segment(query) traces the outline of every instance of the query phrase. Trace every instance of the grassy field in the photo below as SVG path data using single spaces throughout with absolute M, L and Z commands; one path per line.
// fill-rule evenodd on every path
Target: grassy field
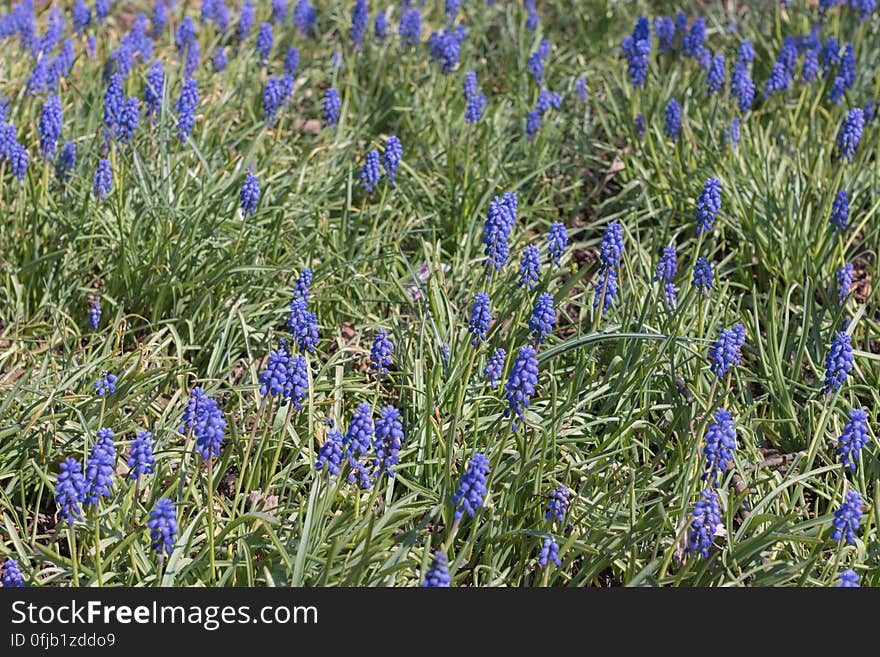
M 198 2 L 176 1 L 149 54 L 136 26 L 155 27 L 153 3 L 118 1 L 79 32 L 65 1 L 63 34 L 53 45 L 49 2 L 35 7 L 36 37 L 7 19 L 1 26 L 0 87 L 16 139 L 30 157 L 24 175 L 11 152 L 0 161 L 0 559 L 15 559 L 28 586 L 420 586 L 438 550 L 446 551 L 451 586 L 832 586 L 850 568 L 863 586 L 880 585 L 880 461 L 875 429 L 880 386 L 880 319 L 875 288 L 880 177 L 872 100 L 879 97 L 880 11 L 861 16 L 857 1 L 822 12 L 814 2 L 536 2 L 465 0 L 453 19 L 468 32 L 445 38 L 451 70 L 430 56 L 429 37 L 448 23 L 442 1 L 423 4 L 419 44 L 406 46 L 398 31 L 405 3 L 371 1 L 362 46 L 351 37 L 354 0 L 313 0 L 317 17 L 310 35 L 293 0 L 283 21 L 269 2 L 256 2 L 253 28 L 240 39 L 238 0 L 225 31 Z M 350 482 L 348 460 L 336 478 L 314 467 L 323 443 L 344 433 L 363 402 L 378 424 L 384 407 L 399 410 L 403 437 L 392 476 L 373 464 L 378 439 L 357 464 L 371 472 L 369 489 Z M 308 303 L 320 329 L 314 352 L 289 344 L 307 363 L 308 384 L 300 408 L 259 390 L 268 355 L 285 339 L 298 279 L 307 267 L 313 274 Z M 183 413 L 195 386 L 216 401 L 226 424 L 219 454 L 203 459 L 196 446 L 204 426 L 186 429 Z M 486 261 L 487 223 L 494 198 L 516 193 L 517 217 L 509 223 L 509 261 L 498 271 Z M 60 464 L 69 457 L 81 464 L 96 493 L 71 526 L 56 499 Z M 454 498 L 469 462 L 480 453 L 489 460 L 483 503 L 456 520 Z M 690 55 L 679 31 L 666 53 L 653 25 L 679 12 L 705 21 L 706 41 Z M 536 346 L 537 385 L 521 422 L 509 412 L 521 349 Z M 734 422 L 736 442 L 713 484 L 704 449 L 723 408 Z M 129 139 L 107 115 L 105 96 L 115 69 L 125 98 L 138 98 L 139 120 Z M 384 153 L 393 134 L 403 146 L 395 181 L 382 175 L 369 193 L 361 181 L 368 152 Z M 854 364 L 840 387 L 825 392 L 826 356 L 840 330 L 850 337 Z M 292 46 L 300 53 L 291 98 L 267 121 L 264 89 L 281 78 Z M 148 520 L 160 497 L 173 502 L 178 530 L 172 544 L 154 551 Z M 854 408 L 867 412 L 866 443 L 850 469 L 836 451 Z M 731 77 L 745 38 L 754 45 L 752 103 L 731 98 Z M 34 68 L 59 54 L 67 37 L 75 50 L 72 66 L 51 88 L 34 89 Z M 719 374 L 713 344 L 739 323 L 745 331 L 740 361 Z M 132 478 L 127 462 L 132 441 L 145 430 L 152 433 L 153 472 Z M 720 207 L 710 230 L 698 231 L 699 199 L 708 178 L 720 180 Z M 179 95 L 190 73 L 199 93 L 192 132 L 179 139 Z M 64 115 L 54 157 L 45 152 L 44 107 L 56 93 Z M 668 302 L 657 266 L 667 246 L 677 248 L 677 304 Z M 835 540 L 835 514 L 852 490 L 859 493 L 852 540 Z M 850 162 L 840 154 L 839 135 L 856 107 L 867 119 Z M 717 493 L 720 520 L 695 533 L 693 511 L 704 489 Z M 468 331 L 475 294 L 488 294 L 493 321 L 483 341 Z M 473 70 L 487 102 L 478 121 L 466 122 L 465 72 Z M 542 294 L 552 296 L 552 333 L 536 342 L 529 321 Z M 541 269 L 534 289 L 520 285 L 520 259 L 529 244 L 539 248 Z M 147 116 L 148 74 L 155 59 L 165 66 L 158 116 Z M 388 374 L 371 367 L 371 348 L 380 329 L 394 345 Z M 648 18 L 650 52 L 621 46 L 641 14 Z M 550 260 L 548 230 L 561 221 L 568 238 L 558 265 Z M 242 187 L 250 171 L 260 186 L 255 212 L 242 217 Z M 855 55 L 854 77 L 825 50 L 830 36 Z M 715 280 L 707 291 L 691 283 L 697 256 L 711 263 Z M 571 491 L 561 519 L 546 514 L 551 492 L 563 485 Z M 113 186 L 102 200 L 93 190 L 100 159 L 109 162 Z M 497 387 L 486 380 L 483 369 L 499 347 L 507 353 Z M 618 292 L 604 314 L 594 303 L 613 268 Z M 681 128 L 674 141 L 665 126 L 670 99 L 680 104 Z M 274 42 L 262 65 L 257 43 L 262 22 L 271 24 Z M 339 90 L 339 123 L 324 121 L 327 89 Z M 848 192 L 849 217 L 841 231 L 833 205 L 840 190 Z M 59 175 L 63 143 L 76 143 L 76 167 Z M 105 371 L 116 376 L 115 391 L 98 396 L 93 385 Z M 560 563 L 539 563 L 545 539 L 556 541 Z M 724 55 L 723 88 L 712 94 L 714 56 Z M 114 451 L 95 454 L 101 428 L 113 430 Z M 87 465 L 109 463 L 103 495 Z M 811 55 L 820 61 L 815 80 L 804 82 L 801 68 Z M 192 17 L 196 35 L 178 46 L 183 15 Z M 836 272 L 848 262 L 854 265 L 842 299 Z M 526 120 L 537 104 L 545 110 L 531 139 Z M 764 92 L 787 64 L 788 88 Z M 387 12 L 387 39 L 375 36 L 374 17 Z M 132 42 L 138 44 L 127 75 L 117 74 Z M 224 71 L 211 64 L 219 46 L 229 57 Z M 624 244 L 620 255 L 608 241 L 618 227 Z M 103 312 L 95 330 L 89 309 L 97 299 Z M 534 75 L 537 51 L 544 49 L 540 84 Z M 202 59 L 187 67 L 195 42 Z M 706 538 L 705 552 L 687 547 Z

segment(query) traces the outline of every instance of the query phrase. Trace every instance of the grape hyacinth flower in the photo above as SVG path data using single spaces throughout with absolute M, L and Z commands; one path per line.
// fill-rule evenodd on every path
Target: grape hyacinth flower
M 399 34 L 403 47 L 414 47 L 418 45 L 421 35 L 421 15 L 418 9 L 413 8 L 402 15 L 399 28 Z
M 838 582 L 833 586 L 840 588 L 859 588 L 859 575 L 852 569 L 847 569 L 837 575 Z
M 854 359 L 850 336 L 844 331 L 839 331 L 833 340 L 830 349 L 825 358 L 825 378 L 822 393 L 827 394 L 838 390 L 847 379 L 849 372 L 853 369 Z
M 185 16 L 182 20 L 175 34 L 175 45 L 179 53 L 181 53 L 194 41 L 196 29 L 194 22 L 191 17 Z
M 725 143 L 730 143 L 733 148 L 737 148 L 740 137 L 740 120 L 738 116 L 734 116 L 729 129 L 725 129 Z
M 550 259 L 557 267 L 560 266 L 560 259 L 568 242 L 568 239 L 565 227 L 561 222 L 555 222 L 551 224 L 548 234 L 548 252 Z
M 387 406 L 382 409 L 380 418 L 375 422 L 374 431 L 373 449 L 376 456 L 373 465 L 378 473 L 385 472 L 392 478 L 396 475 L 391 468 L 398 463 L 398 454 L 404 435 L 400 418 L 400 412 L 392 406 Z
M 212 65 L 215 72 L 221 72 L 225 70 L 228 62 L 228 58 L 224 47 L 218 47 L 212 60 Z
M 183 425 L 178 431 L 183 434 L 188 428 L 192 430 L 197 439 L 196 448 L 203 460 L 219 454 L 225 431 L 226 422 L 223 418 L 223 414 L 216 401 L 206 395 L 201 387 L 195 387 L 192 391 L 183 415 Z
M 742 41 L 738 50 L 737 62 L 747 66 L 753 62 L 755 54 L 753 45 L 749 39 L 745 38 Z
M 357 48 L 362 45 L 368 22 L 368 9 L 366 0 L 356 0 L 352 15 L 350 32 L 352 40 Z
M 239 21 L 236 29 L 236 33 L 239 41 L 244 41 L 250 33 L 253 27 L 256 9 L 252 0 L 246 0 L 241 7 Z
M 331 478 L 340 475 L 342 464 L 342 432 L 332 427 L 328 432 L 325 440 L 320 447 L 316 458 L 315 467 L 316 472 L 319 472 L 325 468 Z
M 345 456 L 350 459 L 366 455 L 369 451 L 373 441 L 374 425 L 372 418 L 372 409 L 368 403 L 361 403 L 357 406 L 341 445 L 345 448 Z
M 556 320 L 555 313 L 553 306 L 553 296 L 548 293 L 543 293 L 538 298 L 528 325 L 533 338 L 537 344 L 541 344 L 545 343 L 547 338 L 552 332 Z
M 347 481 L 352 484 L 357 483 L 358 487 L 363 490 L 368 490 L 372 489 L 371 471 L 369 467 L 366 463 L 357 460 L 353 458 L 349 458 L 350 470 L 347 477 Z
M 466 101 L 465 120 L 466 124 L 476 123 L 481 119 L 483 111 L 487 105 L 487 100 L 485 94 L 476 90 L 476 77 L 472 71 L 468 73 L 474 75 L 473 82 L 474 88 L 474 92 L 470 94 L 466 94 Z M 466 81 L 467 84 L 467 76 Z
M 522 287 L 528 285 L 529 290 L 534 289 L 535 285 L 540 279 L 540 251 L 538 247 L 534 245 L 528 245 L 524 250 L 521 258 L 518 287 Z
M 593 305 L 596 308 L 602 305 L 602 314 L 604 315 L 610 307 L 617 296 L 618 289 L 617 272 L 614 268 L 609 267 L 599 271 L 599 275 L 594 284 L 595 295 Z
M 164 72 L 162 63 L 156 59 L 152 64 L 147 77 L 144 94 L 144 99 L 147 106 L 147 115 L 151 116 L 154 124 L 160 112 L 163 93 L 164 81 Z
M 529 112 L 526 117 L 526 129 L 527 139 L 532 140 L 541 124 L 541 114 L 539 110 L 536 109 Z
M 846 91 L 844 81 L 842 77 L 836 76 L 830 91 L 829 92 L 829 99 L 837 105 L 840 105 L 844 97 Z
M 294 294 L 295 298 L 303 299 L 308 303 L 310 296 L 310 289 L 312 282 L 313 275 L 310 268 L 307 267 L 302 270 L 297 279 L 294 286 Z
M 860 108 L 855 108 L 850 110 L 845 120 L 837 139 L 838 156 L 844 157 L 847 162 L 851 162 L 856 149 L 862 136 L 864 125 L 864 111 Z
M 373 340 L 370 357 L 370 368 L 382 374 L 388 374 L 389 368 L 392 364 L 392 354 L 394 347 L 385 330 L 380 328 Z
M 448 562 L 446 554 L 443 550 L 436 550 L 433 556 L 431 565 L 425 576 L 424 580 L 420 587 L 449 587 L 451 580 L 448 570 Z
M 512 417 L 512 431 L 516 431 L 518 427 L 518 422 L 525 423 L 525 411 L 529 406 L 531 397 L 535 394 L 535 390 L 538 382 L 538 365 L 535 348 L 531 345 L 525 345 L 520 349 L 508 375 L 508 379 L 505 387 L 508 407 L 504 412 L 505 417 Z
M 182 86 L 180 95 L 175 105 L 175 111 L 178 112 L 178 139 L 185 144 L 194 126 L 195 118 L 195 111 L 199 102 L 199 91 L 197 83 L 192 77 L 186 79 Z
M 841 59 L 839 70 L 839 76 L 842 80 L 843 87 L 848 90 L 852 88 L 855 83 L 856 75 L 856 61 L 853 44 L 847 44 L 844 49 L 844 53 Z
M 3 564 L 2 584 L 3 588 L 21 588 L 25 587 L 24 579 L 18 564 L 17 560 L 7 558 Z
M 116 138 L 122 143 L 127 143 L 134 132 L 139 122 L 139 103 L 137 97 L 130 97 L 125 99 L 120 109 L 114 129 Z
M 673 310 L 677 305 L 677 288 L 674 284 L 673 280 L 677 270 L 676 253 L 676 249 L 674 245 L 664 247 L 663 256 L 658 264 L 657 273 L 653 280 L 655 281 L 662 280 L 664 283 L 664 291 L 667 303 Z
M 718 340 L 710 347 L 709 352 L 710 370 L 720 378 L 727 374 L 731 367 L 739 365 L 741 358 L 741 350 L 745 342 L 745 326 L 739 322 L 731 329 L 722 329 Z
M 839 306 L 843 306 L 852 286 L 852 279 L 853 267 L 852 263 L 847 263 L 836 272 L 838 286 L 838 298 Z
M 468 330 L 473 336 L 470 343 L 475 346 L 481 341 L 485 341 L 489 327 L 493 319 L 491 313 L 489 296 L 484 292 L 478 292 L 474 298 Z
M 468 463 L 466 470 L 461 479 L 459 487 L 450 502 L 455 506 L 454 519 L 459 521 L 466 512 L 472 519 L 479 508 L 483 505 L 485 496 L 487 492 L 486 479 L 489 472 L 489 462 L 485 455 L 476 452 Z
M 677 100 L 673 98 L 668 102 L 665 112 L 664 132 L 673 142 L 677 141 L 681 127 L 681 109 Z
M 143 432 L 138 434 L 131 444 L 127 464 L 130 470 L 129 477 L 135 480 L 146 474 L 152 474 L 155 461 L 152 450 L 152 434 L 149 432 Z
M 258 380 L 260 384 L 259 393 L 264 396 L 288 396 L 290 392 L 289 388 L 291 365 L 291 356 L 283 339 L 278 349 L 270 352 L 265 369 L 260 375 Z
M 163 2 L 157 2 L 154 7 L 152 17 L 152 36 L 157 39 L 161 37 L 167 22 L 167 8 Z
M 818 73 L 819 64 L 818 51 L 814 50 L 808 50 L 805 54 L 801 72 L 801 80 L 803 84 L 808 84 L 814 81 Z
M 770 76 L 766 82 L 764 88 L 764 94 L 765 98 L 777 91 L 784 91 L 788 89 L 790 84 L 790 75 L 783 62 L 777 61 L 773 66 Z
M 279 109 L 282 105 L 284 101 L 285 91 L 283 87 L 283 83 L 276 77 L 270 76 L 267 81 L 262 94 L 263 119 L 266 121 L 267 125 L 273 125 Z
M 339 118 L 339 114 L 341 107 L 341 103 L 338 92 L 334 87 L 330 87 L 326 92 L 324 97 L 322 109 L 324 122 L 326 126 L 337 125 Z
M 838 509 L 834 512 L 834 516 L 832 522 L 834 529 L 831 536 L 833 541 L 839 541 L 845 538 L 848 543 L 852 545 L 856 544 L 855 533 L 859 528 L 862 513 L 863 500 L 858 491 L 851 490 L 847 492 L 844 501 Z
M 175 506 L 169 498 L 159 498 L 150 513 L 147 525 L 149 529 L 152 549 L 158 554 L 160 559 L 164 556 L 172 553 L 178 531 L 177 519 Z
M 506 265 L 509 255 L 508 239 L 511 231 L 517 220 L 516 199 L 515 195 L 506 194 L 501 197 L 494 197 L 490 203 L 487 218 L 484 224 L 484 232 L 481 241 L 485 246 L 484 253 L 488 258 L 486 264 L 490 277 L 492 268 L 499 271 Z
M 379 41 L 383 41 L 387 38 L 388 30 L 387 18 L 385 12 L 378 12 L 374 20 L 374 32 L 375 36 Z
M 603 269 L 611 268 L 615 269 L 619 267 L 620 262 L 624 248 L 623 239 L 623 233 L 621 224 L 617 222 L 610 222 L 605 230 L 600 246 L 600 262 Z
M 721 181 L 715 178 L 708 178 L 705 183 L 704 188 L 699 197 L 696 205 L 697 215 L 697 233 L 711 230 L 721 206 Z
M 544 68 L 543 60 L 539 52 L 535 52 L 530 55 L 527 64 L 528 71 L 533 77 L 536 84 L 540 86 L 543 78 Z
M 95 381 L 93 385 L 96 395 L 102 396 L 114 393 L 116 389 L 117 376 L 109 373 L 105 370 L 97 381 Z
M 647 38 L 637 40 L 632 36 L 627 36 L 624 40 L 622 46 L 623 53 L 628 62 L 628 74 L 630 82 L 633 86 L 637 88 L 645 85 L 648 73 L 649 57 L 651 47 L 650 34 Z
M 489 384 L 490 388 L 496 388 L 501 378 L 505 361 L 507 355 L 506 350 L 502 348 L 498 348 L 493 354 L 488 361 L 484 371 L 484 377 Z
M 568 509 L 570 492 L 567 486 L 561 485 L 551 492 L 549 501 L 546 508 L 545 517 L 546 520 L 555 520 L 561 523 L 563 522 Z
M 717 495 L 714 491 L 707 489 L 702 492 L 702 499 L 696 502 L 692 514 L 692 519 L 685 553 L 698 553 L 704 558 L 708 558 L 710 549 L 713 543 L 714 535 L 717 528 L 721 523 L 720 508 Z
M 294 10 L 294 23 L 304 36 L 314 36 L 315 32 L 315 26 L 317 19 L 317 10 L 312 6 L 308 0 L 299 0 Z
M 738 100 L 738 107 L 741 114 L 744 114 L 750 110 L 754 99 L 755 85 L 751 78 L 745 65 L 741 64 L 737 64 L 731 76 L 729 98 Z M 739 123 L 739 118 L 734 116 L 737 126 Z
M 707 76 L 707 95 L 712 96 L 713 94 L 722 92 L 724 88 L 726 79 L 725 57 L 721 54 L 716 54 L 712 60 Z
M 98 440 L 91 450 L 90 458 L 86 460 L 85 473 L 86 491 L 85 500 L 86 504 L 97 504 L 101 497 L 109 497 L 116 466 L 117 453 L 113 438 L 113 431 L 107 428 L 102 428 L 97 431 Z
M 661 16 L 655 18 L 653 23 L 654 33 L 658 41 L 658 49 L 661 55 L 672 51 L 675 32 L 675 26 L 671 17 L 667 16 Z
M 639 113 L 634 121 L 634 125 L 637 134 L 640 138 L 644 136 L 645 132 L 645 123 L 643 114 Z
M 868 19 L 875 9 L 876 0 L 851 0 L 850 5 L 859 11 L 858 21 L 861 23 Z
M 62 108 L 60 99 L 56 94 L 52 94 L 44 101 L 39 122 L 39 127 L 40 149 L 46 159 L 50 160 L 56 149 L 56 145 L 61 133 L 62 125 Z
M 546 567 L 551 560 L 556 566 L 561 566 L 562 562 L 558 554 L 559 550 L 559 546 L 553 538 L 545 538 L 543 542 L 539 558 L 539 565 L 542 567 Z
M 261 194 L 259 182 L 254 173 L 248 172 L 243 182 L 240 193 L 240 200 L 242 213 L 242 217 L 246 218 L 255 214 L 258 202 Z
M 81 471 L 81 464 L 74 459 L 68 457 L 59 466 L 60 470 L 55 488 L 55 499 L 60 508 L 60 512 L 69 526 L 73 526 L 76 520 L 82 520 L 82 506 L 86 496 L 87 486 Z
M 849 421 L 845 426 L 839 438 L 835 453 L 840 459 L 841 463 L 852 471 L 855 471 L 861 449 L 866 445 L 868 438 L 867 415 L 864 410 L 856 408 L 851 410 L 849 414 Z
M 314 352 L 318 341 L 318 330 L 316 314 L 308 310 L 308 299 L 296 296 L 290 303 L 290 315 L 288 321 L 288 327 L 297 344 L 298 349 L 303 352 Z
M 85 0 L 76 0 L 71 10 L 71 15 L 75 32 L 80 33 L 84 32 L 91 22 L 91 9 Z
M 378 151 L 374 149 L 368 152 L 360 175 L 360 179 L 365 189 L 368 193 L 372 193 L 380 178 L 380 160 Z
M 100 159 L 94 176 L 93 189 L 94 194 L 98 197 L 100 201 L 104 200 L 111 190 L 113 185 L 113 179 L 110 160 L 103 158 Z
M 839 233 L 845 232 L 850 212 L 848 194 L 846 190 L 840 190 L 836 195 L 833 202 L 830 220 L 832 232 Z
M 274 42 L 274 38 L 271 23 L 263 22 L 259 29 L 256 44 L 256 49 L 259 56 L 261 65 L 265 65 L 269 58 L 272 48 Z
M 382 162 L 385 173 L 391 183 L 395 183 L 398 169 L 402 160 L 402 145 L 398 137 L 394 135 L 387 136 L 385 147 L 383 154 Z
M 93 329 L 97 330 L 99 325 L 100 319 L 102 313 L 100 300 L 96 298 L 91 303 L 88 311 L 90 324 Z
M 283 24 L 286 20 L 288 9 L 288 5 L 287 0 L 272 0 L 272 21 L 279 24 Z
M 67 141 L 62 148 L 61 153 L 56 163 L 56 174 L 59 180 L 64 181 L 68 180 L 71 172 L 76 168 L 77 152 L 76 144 L 72 141 Z
M 719 472 L 723 474 L 728 471 L 728 463 L 733 461 L 733 453 L 737 447 L 736 439 L 737 435 L 733 419 L 728 411 L 722 408 L 714 414 L 715 421 L 709 426 L 705 436 L 705 444 L 702 451 L 706 460 L 705 465 L 706 470 L 701 478 L 704 480 L 708 479 L 713 485 L 717 484 Z
M 702 18 L 697 17 L 691 26 L 689 32 L 683 39 L 683 51 L 685 55 L 691 58 L 697 58 L 703 50 L 703 46 L 706 36 L 706 29 L 705 22 Z
M 577 97 L 581 102 L 585 102 L 588 100 L 589 94 L 587 83 L 584 77 L 580 77 L 576 80 L 575 87 L 575 92 Z
M 455 69 L 459 60 L 461 43 L 466 36 L 467 32 L 463 25 L 456 28 L 445 28 L 442 32 L 438 31 L 433 32 L 428 41 L 429 53 L 432 60 L 442 62 L 442 71 L 445 73 L 452 73 Z
M 714 273 L 711 265 L 707 259 L 702 257 L 698 257 L 693 268 L 693 272 L 692 285 L 707 294 L 713 285 L 714 279 Z

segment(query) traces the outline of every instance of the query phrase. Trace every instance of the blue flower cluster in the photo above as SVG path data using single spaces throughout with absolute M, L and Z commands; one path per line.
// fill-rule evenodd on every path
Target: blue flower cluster
M 543 344 L 552 332 L 556 319 L 553 296 L 548 293 L 543 293 L 538 298 L 534 307 L 533 312 L 528 325 L 533 338 L 536 344 Z
M 465 120 L 467 124 L 478 122 L 482 116 L 483 111 L 487 104 L 486 95 L 479 91 L 476 72 L 472 71 L 466 71 L 463 84 L 466 101 Z
M 493 319 L 491 313 L 489 296 L 484 292 L 480 292 L 475 295 L 468 328 L 468 332 L 472 334 L 471 344 L 476 345 L 481 341 L 485 341 L 489 327 Z
M 97 431 L 98 440 L 92 449 L 89 457 L 86 462 L 84 474 L 86 486 L 84 502 L 88 504 L 97 504 L 101 497 L 109 497 L 115 471 L 118 454 L 113 439 L 113 431 L 107 428 L 102 428 Z
M 709 557 L 709 550 L 712 546 L 716 530 L 721 523 L 721 513 L 717 495 L 713 490 L 707 489 L 702 492 L 702 498 L 695 503 L 692 515 L 685 553 L 699 553 L 704 559 Z
M 257 206 L 261 193 L 259 182 L 257 178 L 252 172 L 248 172 L 243 182 L 240 193 L 240 200 L 243 219 L 255 214 Z
M 546 567 L 551 560 L 556 566 L 561 566 L 562 562 L 559 556 L 559 546 L 553 538 L 545 538 L 543 542 L 539 558 L 539 565 L 542 567 Z
M 491 388 L 497 387 L 502 375 L 507 353 L 504 348 L 498 347 L 487 363 L 484 372 L 484 377 Z
M 721 206 L 721 181 L 715 178 L 708 178 L 705 183 L 696 205 L 697 215 L 697 233 L 705 231 L 711 231 Z
M 223 413 L 216 400 L 206 395 L 202 387 L 194 387 L 183 414 L 183 425 L 179 430 L 180 434 L 190 430 L 196 438 L 196 449 L 203 460 L 219 455 L 225 435 L 226 422 Z
M 116 389 L 117 376 L 106 371 L 103 371 L 99 379 L 92 384 L 96 395 L 102 396 L 114 393 Z
M 484 253 L 487 257 L 486 265 L 490 281 L 492 269 L 499 271 L 506 265 L 509 257 L 509 251 L 508 240 L 511 232 L 517 221 L 518 205 L 515 193 L 509 192 L 500 197 L 496 197 L 490 202 L 487 218 L 484 224 L 482 242 L 485 246 Z
M 545 519 L 552 520 L 562 523 L 568 510 L 570 492 L 567 486 L 561 484 L 550 493 L 550 499 L 547 505 L 545 515 Z
M 855 532 L 859 530 L 861 518 L 863 514 L 862 508 L 864 503 L 862 498 L 858 491 L 850 490 L 846 494 L 844 500 L 834 514 L 832 522 L 834 529 L 831 536 L 833 541 L 840 541 L 845 538 L 847 542 L 852 545 L 856 544 Z
M 741 357 L 741 350 L 745 342 L 745 327 L 741 323 L 736 325 L 731 329 L 722 329 L 719 338 L 709 350 L 710 370 L 719 377 L 723 377 L 734 366 L 740 365 Z
M 24 577 L 21 571 L 17 560 L 13 559 L 6 559 L 3 564 L 2 584 L 3 588 L 21 588 L 25 587 Z
M 454 517 L 458 521 L 466 512 L 469 517 L 474 517 L 478 509 L 483 506 L 485 496 L 487 492 L 486 481 L 489 470 L 489 462 L 485 455 L 476 452 L 468 463 L 466 470 L 461 479 L 459 487 L 450 500 L 455 508 Z
M 150 537 L 153 549 L 161 557 L 172 553 L 178 531 L 176 510 L 172 501 L 167 498 L 159 498 L 151 511 L 147 525 L 150 531 Z
M 153 445 L 152 440 L 152 434 L 149 432 L 143 432 L 138 434 L 131 444 L 127 464 L 130 470 L 129 475 L 130 478 L 137 480 L 144 475 L 153 473 L 153 467 L 155 464 L 155 460 L 152 449 Z
M 460 25 L 454 28 L 448 27 L 440 31 L 433 32 L 428 41 L 429 53 L 432 60 L 442 63 L 442 71 L 445 73 L 452 73 L 455 69 L 459 61 L 461 44 L 467 35 L 467 30 Z
M 657 273 L 653 280 L 663 282 L 666 301 L 670 308 L 674 309 L 677 304 L 677 288 L 674 283 L 674 279 L 677 269 L 677 257 L 676 248 L 673 244 L 664 248 L 662 256 L 657 268 Z
M 651 42 L 650 27 L 647 18 L 640 16 L 632 34 L 624 38 L 622 45 L 622 52 L 628 63 L 628 75 L 631 84 L 637 88 L 645 85 L 647 78 L 649 62 L 648 58 L 652 46 Z
M 448 570 L 448 560 L 445 552 L 437 549 L 434 553 L 431 565 L 425 576 L 422 587 L 449 587 L 451 580 Z
M 384 375 L 389 373 L 389 369 L 392 365 L 392 355 L 394 348 L 393 342 L 389 339 L 385 329 L 380 328 L 374 337 L 370 355 L 370 369 Z
M 841 463 L 852 471 L 855 471 L 861 450 L 866 444 L 868 440 L 867 413 L 863 410 L 856 407 L 849 412 L 849 421 L 845 426 L 839 438 L 835 453 L 840 459 Z
M 509 373 L 505 388 L 505 392 L 509 407 L 504 412 L 504 417 L 512 417 L 512 430 L 517 431 L 518 423 L 525 423 L 525 411 L 529 406 L 531 397 L 534 395 L 538 381 L 538 370 L 537 353 L 533 345 L 525 345 L 520 348 Z
M 703 481 L 707 479 L 713 484 L 717 484 L 719 473 L 727 473 L 729 463 L 733 461 L 733 454 L 737 447 L 737 435 L 734 422 L 729 412 L 723 408 L 717 410 L 714 416 L 715 421 L 710 424 L 706 433 L 703 454 L 706 460 L 705 465 L 705 471 L 702 477 Z
M 854 357 L 852 349 L 850 336 L 844 331 L 840 331 L 836 335 L 825 358 L 825 378 L 822 393 L 826 394 L 837 391 L 847 379 L 854 365 Z

